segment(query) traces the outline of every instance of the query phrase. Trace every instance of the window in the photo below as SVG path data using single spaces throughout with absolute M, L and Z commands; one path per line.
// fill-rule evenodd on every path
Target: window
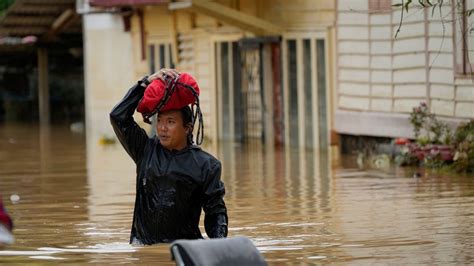
M 454 18 L 455 24 L 454 26 L 455 30 L 455 51 L 456 73 L 464 75 L 471 74 L 473 73 L 474 49 L 474 31 L 473 24 L 474 14 L 467 15 L 470 10 L 474 9 L 474 0 L 457 0 L 455 3 L 456 12 L 454 12 L 455 20 Z
M 162 68 L 175 68 L 174 59 L 173 61 L 171 45 L 170 43 L 152 43 L 148 45 L 147 53 L 149 73 L 152 74 L 161 69 Z M 151 134 L 154 135 L 156 134 L 156 116 L 153 116 L 152 121 Z
M 284 38 L 283 47 L 283 85 L 284 97 L 283 101 L 285 122 L 285 141 L 290 147 L 311 148 L 317 148 L 321 150 L 326 150 L 328 146 L 328 114 L 326 74 L 326 56 L 325 39 L 320 37 L 308 35 L 309 36 L 301 36 Z
M 217 102 L 218 106 L 218 123 L 220 126 L 218 130 L 220 139 L 236 141 L 240 142 L 244 140 L 245 132 L 246 106 L 245 95 L 241 87 L 241 55 L 237 41 L 224 41 L 215 43 L 216 66 L 218 98 Z
M 374 13 L 388 12 L 391 11 L 392 5 L 392 1 L 390 0 L 369 0 L 369 12 Z
M 174 68 L 174 61 L 172 55 L 171 44 L 167 43 L 160 43 L 156 44 L 148 44 L 148 56 L 149 62 L 148 60 L 149 72 L 150 74 L 154 73 L 162 68 Z

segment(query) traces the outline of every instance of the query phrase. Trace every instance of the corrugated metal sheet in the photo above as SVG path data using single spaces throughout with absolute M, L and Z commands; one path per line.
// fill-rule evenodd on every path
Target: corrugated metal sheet
M 151 5 L 168 3 L 170 1 L 168 0 L 90 0 L 90 5 L 93 6 L 106 7 L 123 6 L 127 6 L 146 5 Z
M 0 36 L 7 37 L 21 37 L 30 35 L 34 35 L 39 37 L 51 31 L 54 21 L 60 17 L 66 10 L 75 10 L 75 0 L 16 0 L 5 12 L 4 16 L 0 22 Z M 80 25 L 82 20 L 78 19 L 75 22 L 68 26 L 68 32 L 71 33 L 81 34 L 82 32 Z M 64 28 L 61 32 L 65 32 Z

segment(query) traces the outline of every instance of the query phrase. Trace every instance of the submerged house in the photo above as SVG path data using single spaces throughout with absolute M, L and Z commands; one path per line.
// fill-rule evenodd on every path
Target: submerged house
M 317 0 L 279 1 L 265 0 L 232 0 L 210 1 L 201 0 L 181 1 L 151 0 L 90 0 L 77 2 L 77 11 L 83 15 L 84 31 L 86 94 L 86 116 L 89 130 L 104 132 L 110 131 L 107 119 L 111 107 L 125 94 L 127 87 L 143 76 L 165 67 L 173 67 L 189 72 L 195 76 L 201 88 L 201 103 L 205 119 L 206 136 L 215 144 L 218 139 L 236 141 L 259 139 L 271 144 L 284 144 L 292 147 L 329 149 L 330 133 L 333 128 L 333 113 L 335 98 L 334 63 L 336 1 Z
M 442 6 L 441 13 L 414 5 L 405 15 L 400 33 L 394 38 L 400 21 L 401 9 L 392 7 L 398 0 L 361 0 L 341 1 L 303 0 L 295 1 L 273 0 L 221 0 L 217 1 L 197 0 L 178 1 L 156 0 L 77 0 L 77 12 L 83 14 L 84 31 L 86 91 L 86 116 L 89 130 L 100 132 L 111 131 L 106 119 L 110 109 L 136 80 L 163 67 L 175 67 L 196 76 L 202 90 L 201 99 L 205 120 L 206 135 L 214 144 L 218 139 L 236 141 L 259 139 L 269 144 L 282 144 L 288 147 L 326 149 L 335 147 L 341 134 L 381 137 L 413 137 L 408 119 L 410 111 L 422 101 L 427 103 L 435 114 L 454 125 L 474 117 L 474 89 L 469 61 L 470 38 L 459 38 L 471 17 L 460 18 L 450 1 Z M 458 0 L 464 9 L 470 9 L 469 1 Z M 465 21 L 460 24 L 453 24 L 452 20 Z
M 42 124 L 73 122 L 83 120 L 83 91 L 82 44 L 82 19 L 75 11 L 75 0 L 1 0 L 0 5 L 0 122 L 37 121 Z
M 474 60 L 472 32 L 471 28 L 473 16 L 466 16 L 464 11 L 474 8 L 471 1 L 464 0 L 444 1 L 441 7 L 424 7 L 414 2 L 402 16 L 402 8 L 391 6 L 403 2 L 399 0 L 358 0 L 344 1 L 338 0 L 337 5 L 337 68 L 337 91 L 334 129 L 341 134 L 389 137 L 414 137 L 408 118 L 412 109 L 424 101 L 430 107 L 430 111 L 449 124 L 455 125 L 462 121 L 474 118 L 474 89 L 472 61 Z M 395 39 L 399 26 L 400 30 Z

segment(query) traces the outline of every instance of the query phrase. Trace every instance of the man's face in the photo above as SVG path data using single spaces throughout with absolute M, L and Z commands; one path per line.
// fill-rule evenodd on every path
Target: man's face
M 158 114 L 156 128 L 157 134 L 163 147 L 169 150 L 180 150 L 186 147 L 187 143 L 187 136 L 189 128 L 184 126 L 181 111 L 177 110 L 169 110 Z

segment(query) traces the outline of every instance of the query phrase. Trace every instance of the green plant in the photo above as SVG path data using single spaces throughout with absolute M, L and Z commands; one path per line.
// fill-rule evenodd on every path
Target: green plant
M 412 125 L 416 142 L 407 144 L 402 151 L 396 160 L 397 164 L 402 165 L 410 165 L 423 164 L 428 167 L 435 168 L 439 168 L 448 164 L 451 164 L 454 156 L 453 135 L 448 125 L 444 122 L 437 119 L 435 114 L 429 112 L 429 108 L 427 104 L 422 101 L 419 106 L 413 108 L 409 120 Z
M 412 151 L 412 146 L 415 144 L 409 143 L 408 143 L 401 148 L 400 154 L 397 155 L 394 159 L 395 164 L 398 166 L 407 166 L 420 164 L 418 159 Z
M 474 120 L 471 120 L 470 122 L 462 124 L 458 127 L 454 135 L 454 140 L 455 150 L 454 161 L 452 166 L 455 171 L 460 172 L 474 172 Z
M 458 172 L 470 172 L 474 173 L 474 120 L 471 120 L 467 123 L 460 124 L 454 133 L 450 129 L 446 123 L 438 120 L 434 114 L 430 113 L 427 104 L 423 102 L 418 107 L 414 107 L 410 117 L 410 123 L 412 124 L 416 142 L 406 144 L 401 151 L 401 154 L 394 159 L 398 165 L 410 165 L 423 164 L 428 167 L 433 168 L 440 168 L 445 166 Z
M 452 141 L 452 133 L 450 129 L 447 124 L 443 122 L 438 120 L 435 115 L 429 112 L 429 107 L 425 102 L 421 102 L 418 107 L 414 107 L 409 119 L 411 124 L 412 124 L 415 138 L 420 145 L 424 146 L 428 144 L 445 144 L 449 145 Z M 422 135 L 422 129 L 423 129 L 426 134 Z
M 436 144 L 449 144 L 450 141 L 451 143 L 451 131 L 446 123 L 445 123 L 441 121 L 437 120 L 434 114 L 428 114 L 427 124 L 427 128 L 428 136 L 430 140 L 431 143 Z
M 426 167 L 433 168 L 440 168 L 447 165 L 448 163 L 447 161 L 443 160 L 440 153 L 432 150 L 424 159 L 424 162 L 423 162 Z
M 443 4 L 445 4 L 445 0 L 420 0 L 416 1 L 410 0 L 401 0 L 401 2 L 391 5 L 396 8 L 401 8 L 401 12 L 399 24 L 397 29 L 395 33 L 395 39 L 400 31 L 403 23 L 404 17 L 404 13 L 409 11 L 409 9 L 413 7 L 418 5 L 420 7 L 430 9 L 431 7 L 431 16 L 433 17 L 436 11 L 438 11 L 442 19 L 446 16 L 443 12 Z M 474 8 L 467 8 L 465 1 L 461 0 L 456 0 L 451 2 L 454 5 L 456 12 L 465 17 L 470 17 L 474 12 Z M 444 22 L 443 25 L 443 33 L 444 31 Z
M 14 0 L 1 0 L 0 3 L 0 17 L 3 16 L 3 15 L 10 6 L 12 4 L 16 1 Z
M 424 124 L 428 115 L 428 108 L 426 104 L 427 103 L 421 102 L 419 107 L 414 107 L 412 112 L 410 115 L 410 123 L 413 125 L 414 133 L 416 140 L 420 136 L 420 132 L 423 127 Z

